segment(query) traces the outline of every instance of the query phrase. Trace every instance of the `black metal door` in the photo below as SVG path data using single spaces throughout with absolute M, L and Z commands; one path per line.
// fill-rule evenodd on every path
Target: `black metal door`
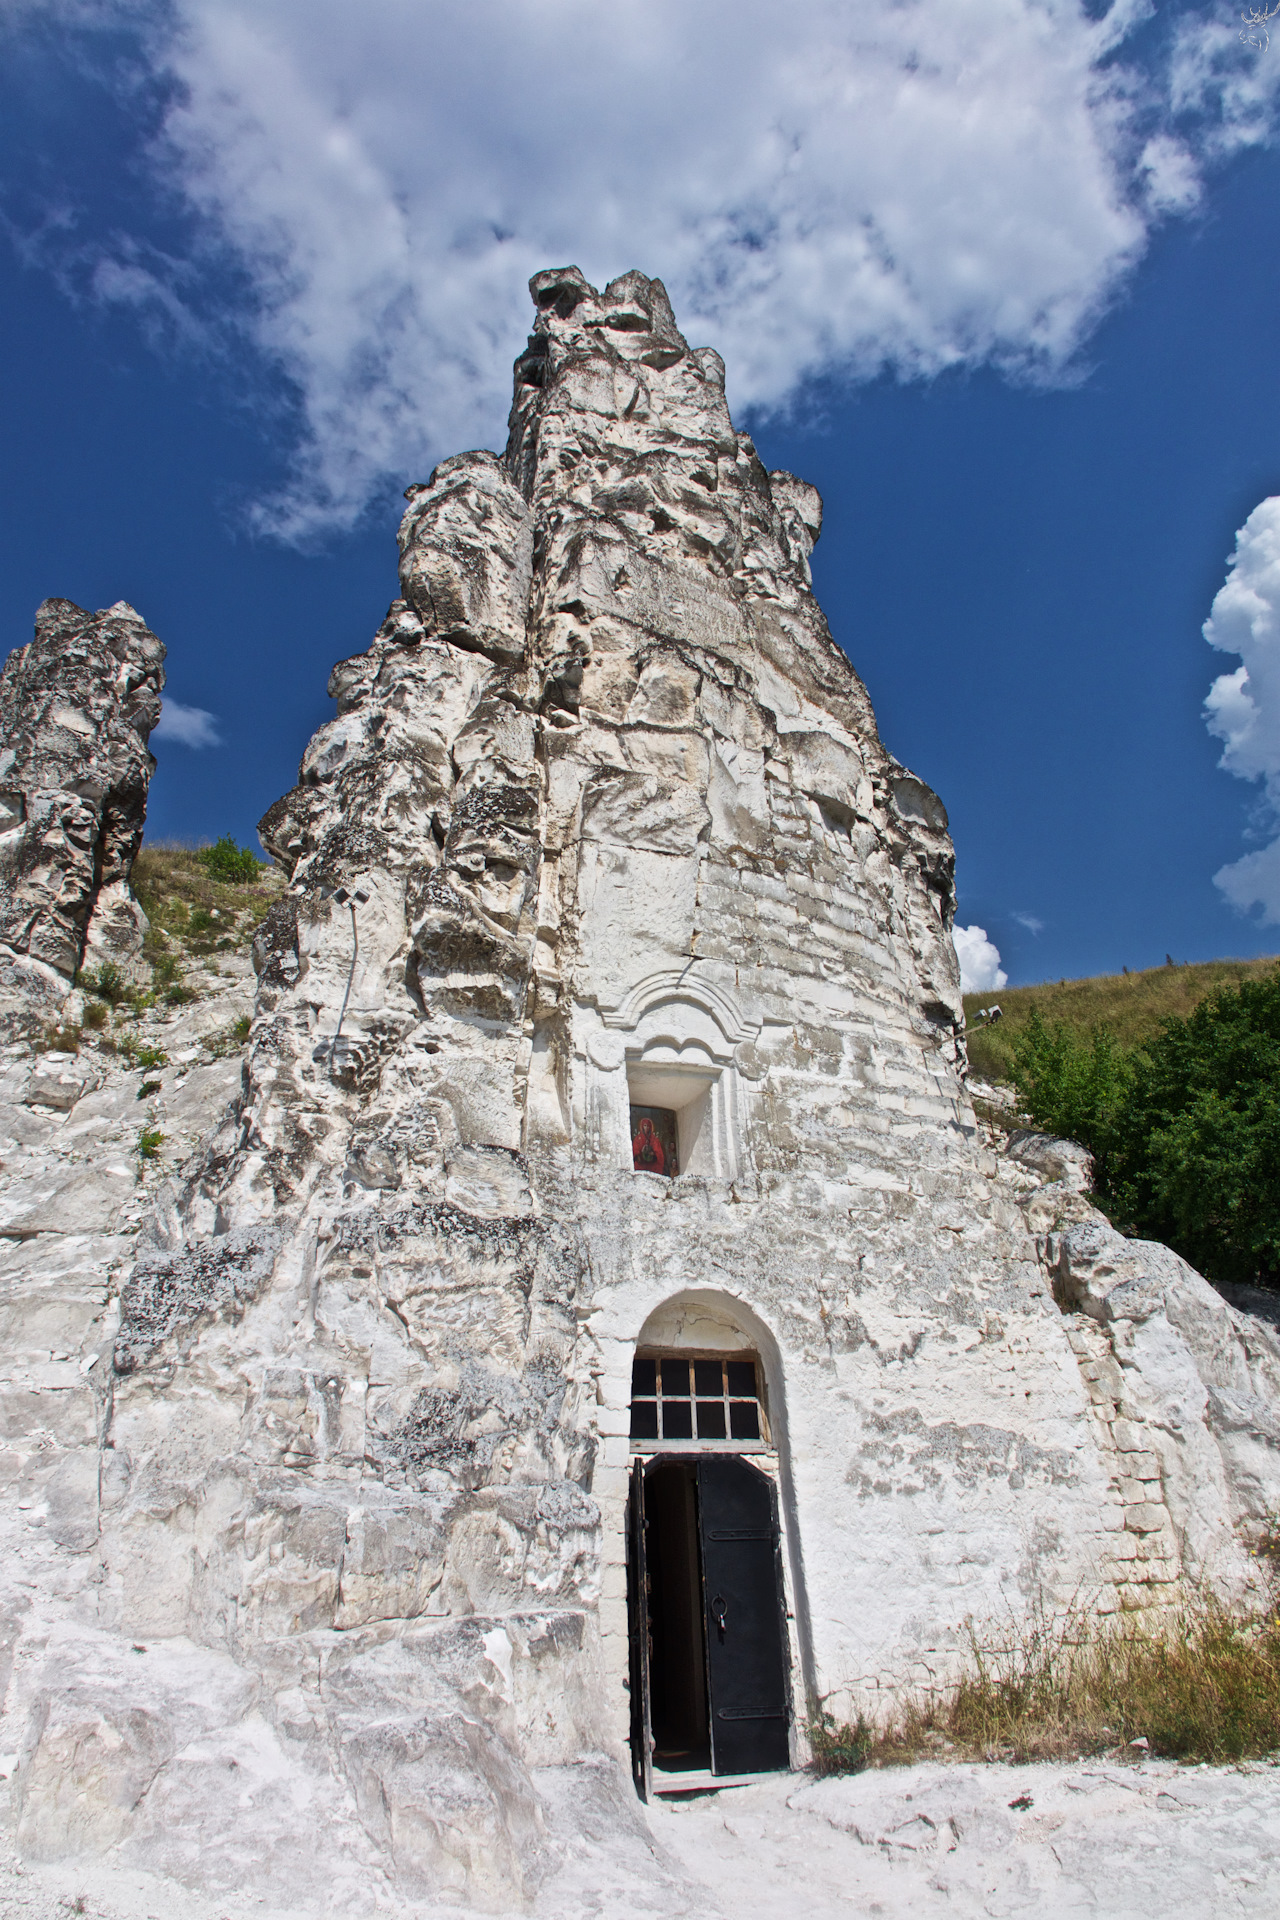
M 741 1458 L 714 1455 L 698 1462 L 699 1520 L 704 1588 L 713 1771 L 720 1774 L 787 1769 L 790 1763 L 788 1691 L 781 1602 L 779 1539 L 774 1489 L 767 1478 Z
M 645 1545 L 644 1464 L 638 1460 L 631 1469 L 628 1509 L 628 1599 L 630 1646 L 631 1749 L 634 1781 L 641 1799 L 649 1801 L 652 1783 L 652 1742 L 650 1701 L 649 1620 L 649 1600 Z

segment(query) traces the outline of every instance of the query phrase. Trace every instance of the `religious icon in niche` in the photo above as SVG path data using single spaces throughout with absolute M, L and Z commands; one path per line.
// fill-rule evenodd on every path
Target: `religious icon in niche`
M 630 1110 L 634 1170 L 674 1176 L 679 1170 L 677 1146 L 676 1114 L 672 1111 L 659 1108 L 633 1105 Z

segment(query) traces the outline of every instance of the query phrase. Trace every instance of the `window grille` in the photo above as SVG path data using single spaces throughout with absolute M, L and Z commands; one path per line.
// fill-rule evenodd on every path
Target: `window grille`
M 633 1363 L 630 1435 L 633 1441 L 689 1442 L 747 1444 L 767 1439 L 760 1392 L 758 1363 L 753 1356 L 700 1356 L 683 1354 L 675 1355 L 637 1355 Z

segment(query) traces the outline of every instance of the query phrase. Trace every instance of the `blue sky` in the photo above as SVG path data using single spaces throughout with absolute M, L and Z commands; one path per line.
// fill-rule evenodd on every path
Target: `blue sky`
M 869 685 L 886 742 L 947 801 L 957 846 L 961 923 L 983 928 L 1013 982 L 1279 948 L 1280 514 L 1261 507 L 1280 492 L 1280 157 L 1270 143 L 1280 50 L 1241 47 L 1233 9 L 1089 10 L 1028 0 L 814 1 L 806 14 L 768 0 L 624 0 L 606 13 L 579 0 L 253 0 L 10 0 L 0 11 L 0 260 L 5 416 L 0 588 L 6 646 L 22 644 L 43 596 L 135 604 L 169 646 L 170 728 L 157 742 L 150 833 L 251 840 L 257 817 L 292 781 L 334 660 L 365 647 L 393 593 L 398 491 L 452 450 L 501 441 L 511 362 L 527 328 L 527 273 L 572 258 L 598 281 L 633 265 L 666 278 L 689 337 L 725 352 L 735 410 L 767 460 L 816 482 L 828 509 L 814 580 L 835 632 Z M 1215 653 L 1201 634 L 1245 523 L 1232 584 L 1214 611 Z

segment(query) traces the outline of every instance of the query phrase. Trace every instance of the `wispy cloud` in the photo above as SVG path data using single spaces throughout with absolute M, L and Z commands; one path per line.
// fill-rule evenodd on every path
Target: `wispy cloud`
M 222 742 L 217 725 L 217 717 L 211 712 L 166 697 L 163 701 L 160 720 L 152 732 L 151 739 L 179 744 L 195 750 L 220 746 Z
M 1039 934 L 1044 930 L 1045 922 L 1033 913 L 1015 910 L 1011 914 L 1011 918 L 1034 936 Z

